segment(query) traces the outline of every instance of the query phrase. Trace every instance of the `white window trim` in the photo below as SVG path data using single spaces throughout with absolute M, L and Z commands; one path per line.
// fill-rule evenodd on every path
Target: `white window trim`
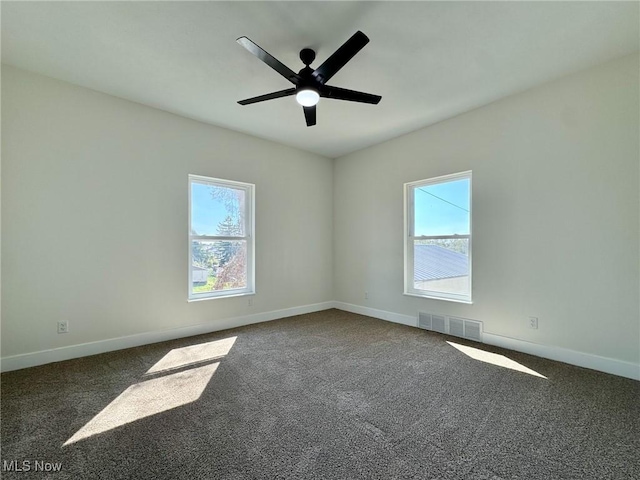
M 472 218 L 472 191 L 473 185 L 472 170 L 418 181 L 404 183 L 404 269 L 405 273 L 404 280 L 404 295 L 455 302 L 461 303 L 472 304 Z M 469 235 L 440 236 L 444 238 L 469 238 L 469 295 L 464 295 L 447 293 L 425 290 L 414 289 L 414 212 L 414 197 L 413 193 L 415 188 L 462 179 L 469 179 L 470 198 L 469 207 Z M 423 238 L 434 238 L 433 236 Z
M 222 298 L 236 297 L 255 294 L 255 220 L 254 216 L 255 208 L 255 185 L 247 183 L 190 174 L 188 178 L 188 281 L 188 302 Z M 192 292 L 193 259 L 192 240 L 245 240 L 247 244 L 247 286 L 242 288 L 196 293 Z M 214 186 L 226 187 L 243 190 L 245 194 L 244 236 L 224 236 L 192 235 L 191 231 L 192 209 L 192 183 L 197 183 Z

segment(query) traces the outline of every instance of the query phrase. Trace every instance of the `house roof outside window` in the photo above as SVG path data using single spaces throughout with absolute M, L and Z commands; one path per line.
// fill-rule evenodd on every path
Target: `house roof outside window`
M 468 276 L 469 272 L 468 257 L 461 253 L 457 252 L 435 245 L 416 245 L 414 257 L 414 281 L 421 281 Z

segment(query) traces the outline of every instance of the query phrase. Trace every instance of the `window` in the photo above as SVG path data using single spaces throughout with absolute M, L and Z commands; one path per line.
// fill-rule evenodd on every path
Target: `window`
M 471 171 L 405 184 L 405 294 L 447 300 L 471 303 Z
M 254 217 L 254 185 L 193 175 L 189 175 L 189 300 L 196 300 L 254 293 Z

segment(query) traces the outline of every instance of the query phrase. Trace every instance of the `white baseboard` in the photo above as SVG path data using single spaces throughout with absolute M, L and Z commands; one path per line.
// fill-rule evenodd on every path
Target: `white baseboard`
M 417 327 L 417 317 L 342 302 L 331 301 L 244 316 L 223 319 L 212 322 L 167 330 L 145 333 L 70 346 L 1 358 L 0 368 L 2 372 L 15 370 L 123 349 L 223 330 L 231 328 L 335 308 L 342 310 L 409 326 Z M 624 361 L 566 349 L 560 347 L 543 345 L 483 332 L 484 343 L 578 366 L 608 373 L 640 381 L 640 365 Z
M 58 348 L 7 357 L 0 359 L 0 368 L 2 372 L 11 371 L 56 362 L 155 343 L 218 331 L 241 326 L 330 309 L 334 307 L 334 302 L 325 302 L 314 304 L 255 314 L 218 320 L 207 323 L 166 330 L 150 332 Z
M 483 339 L 484 343 L 517 351 L 586 368 L 604 372 L 636 380 L 640 380 L 640 365 L 624 361 L 581 352 L 554 346 L 549 346 L 483 332 Z
M 640 365 L 620 360 L 585 353 L 554 346 L 543 345 L 484 332 L 482 336 L 484 343 L 565 363 L 633 379 L 640 380 Z M 415 327 L 417 326 L 417 317 L 400 314 L 342 302 L 333 302 L 335 308 L 388 321 Z
M 342 302 L 333 302 L 333 307 L 342 310 L 372 317 L 405 325 L 414 327 L 417 326 L 417 317 L 415 317 L 371 308 Z

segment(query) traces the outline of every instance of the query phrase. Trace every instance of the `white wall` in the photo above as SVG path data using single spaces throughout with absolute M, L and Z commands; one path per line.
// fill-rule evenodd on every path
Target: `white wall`
M 562 79 L 402 137 L 333 161 L 255 138 L 214 127 L 10 67 L 2 67 L 2 358 L 147 332 L 163 332 L 173 328 L 201 326 L 200 331 L 225 327 L 230 318 L 259 314 L 332 300 L 413 317 L 420 310 L 480 319 L 489 333 L 638 364 L 640 360 L 640 218 L 639 61 L 632 56 Z M 403 245 L 402 184 L 409 181 L 473 169 L 474 193 L 474 305 L 467 305 L 403 296 Z M 255 183 L 257 200 L 257 293 L 250 308 L 245 297 L 187 303 L 187 173 Z M 70 320 L 71 334 L 57 335 L 55 323 L 61 319 Z M 539 330 L 526 328 L 529 314 L 540 318 Z
M 2 357 L 142 333 L 209 323 L 212 330 L 226 318 L 271 311 L 332 300 L 332 160 L 208 125 L 3 65 L 2 70 L 2 274 Z M 187 175 L 191 173 L 256 184 L 257 293 L 250 308 L 247 297 L 187 302 Z M 70 321 L 70 334 L 57 335 L 55 323 L 62 319 Z
M 336 160 L 334 171 L 334 289 L 336 301 L 413 316 L 419 311 L 456 315 L 484 321 L 485 332 L 633 363 L 640 362 L 639 245 L 639 56 L 630 56 L 511 97 L 441 123 Z M 403 183 L 472 169 L 473 175 L 473 306 L 403 296 Z M 527 316 L 539 316 L 539 330 L 528 329 Z

